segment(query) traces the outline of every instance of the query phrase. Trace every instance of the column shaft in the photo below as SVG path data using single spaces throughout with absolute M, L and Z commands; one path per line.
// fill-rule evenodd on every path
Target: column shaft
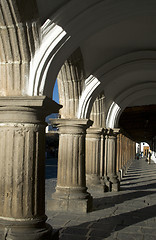
M 0 124 L 0 139 L 4 139 L 0 143 L 0 153 L 1 159 L 7 159 L 0 162 L 1 179 L 0 184 L 0 193 L 1 191 L 0 199 L 3 204 L 4 205 L 0 205 L 0 216 L 10 217 L 17 218 L 27 218 L 27 216 L 31 217 L 44 214 L 44 197 L 40 201 L 36 201 L 40 196 L 44 196 L 44 186 L 42 183 L 40 186 L 40 179 L 44 179 L 44 158 L 43 156 L 44 152 L 40 144 L 45 142 L 43 138 L 44 134 L 44 125 L 30 124 L 17 124 L 15 125 L 10 123 L 6 125 Z
M 107 191 L 111 191 L 111 182 L 109 181 L 108 170 L 109 165 L 108 160 L 108 136 L 106 133 L 105 140 L 105 148 L 104 163 L 104 181 L 105 189 L 106 193 Z
M 103 129 L 101 128 L 94 128 L 90 127 L 92 128 L 87 129 L 86 140 L 86 174 L 87 186 L 89 189 L 90 190 L 96 190 L 104 191 L 104 184 L 102 184 L 101 180 L 100 173 L 103 163 L 101 158 L 102 158 L 101 154 L 103 154 L 102 149 L 102 144 L 101 140 L 104 140 L 100 137 L 103 135 Z
M 89 212 L 92 208 L 92 199 L 91 195 L 87 191 L 86 185 L 85 170 L 85 131 L 87 126 L 90 122 L 87 120 L 75 120 L 61 119 L 56 122 L 58 122 L 58 126 L 60 133 L 59 151 L 58 158 L 58 175 L 56 191 L 52 196 L 52 199 L 48 201 L 48 209 L 51 210 L 63 211 L 80 212 Z
M 108 171 L 107 175 L 108 173 L 109 180 L 111 184 L 111 190 L 114 191 L 119 191 L 119 182 L 116 172 L 116 136 L 115 132 L 110 131 L 108 137 L 108 151 L 107 155 L 108 161 L 108 165 L 107 167 Z
M 121 152 L 121 134 L 118 134 L 117 137 L 117 165 L 116 170 L 119 180 L 120 181 L 121 181 L 122 175 L 121 165 L 122 163 L 121 164 L 122 159 Z
M 0 170 L 1 173 L 0 178 L 0 239 L 19 240 L 23 239 L 26 240 L 32 240 L 51 239 L 52 227 L 46 224 L 45 207 L 45 151 L 44 147 L 45 135 L 45 127 L 46 125 L 44 121 L 46 114 L 46 110 L 47 102 L 45 97 L 17 97 L 11 98 L 1 97 L 0 100 Z M 58 105 L 49 104 L 52 108 Z M 50 99 L 50 103 L 54 103 Z

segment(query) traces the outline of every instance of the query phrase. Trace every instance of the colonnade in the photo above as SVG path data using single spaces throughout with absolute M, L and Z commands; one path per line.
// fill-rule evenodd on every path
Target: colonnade
M 120 133 L 120 129 L 112 129 L 96 128 L 92 126 L 93 121 L 82 119 L 59 119 L 51 121 L 57 125 L 59 129 L 60 137 L 58 159 L 58 177 L 57 181 L 56 192 L 52 194 L 52 198 L 48 202 L 48 210 L 79 212 L 87 212 L 92 210 L 92 197 L 91 195 L 92 191 L 99 191 L 103 192 L 108 191 L 119 191 L 121 178 L 126 171 L 127 167 L 135 157 L 135 142 Z
M 53 37 L 50 37 L 51 41 L 50 45 L 46 46 L 47 42 L 43 41 L 44 35 L 40 26 L 39 18 L 36 1 L 15 1 L 5 0 L 1 2 L 0 26 L 1 30 L 0 36 L 1 42 L 0 47 L 1 51 L 0 58 L 0 161 L 0 239 L 13 240 L 50 240 L 52 233 L 52 227 L 46 223 L 45 206 L 45 177 L 44 173 L 45 165 L 44 139 L 45 135 L 45 117 L 51 113 L 58 112 L 61 107 L 46 96 L 49 96 L 48 87 L 53 88 L 46 80 L 47 68 L 53 60 L 48 53 L 53 51 L 52 47 L 55 48 L 55 44 L 63 45 L 60 39 L 54 44 Z M 94 126 L 89 119 L 77 119 L 78 108 L 85 86 L 86 75 L 84 69 L 83 58 L 79 47 L 65 62 L 62 67 L 58 76 L 58 84 L 60 96 L 60 102 L 64 106 L 61 111 L 61 118 L 57 123 L 60 130 L 60 141 L 58 161 L 58 178 L 56 190 L 48 204 L 48 209 L 58 211 L 87 212 L 92 210 L 92 197 L 88 190 L 96 185 L 97 189 L 103 192 L 107 190 L 114 191 L 119 191 L 119 181 L 117 176 L 116 161 L 116 139 L 118 135 L 118 129 L 106 129 L 104 123 L 105 123 L 104 102 L 104 93 L 97 101 L 100 108 L 95 113 Z M 122 160 L 120 169 L 126 165 L 126 155 Z M 40 78 L 40 74 L 45 76 Z M 49 32 L 49 26 L 46 31 Z
M 117 174 L 119 179 L 121 180 L 121 179 L 125 174 L 132 161 L 133 160 L 135 159 L 136 149 L 135 142 L 124 135 L 124 134 L 121 133 L 117 135 L 117 153 L 116 170 Z

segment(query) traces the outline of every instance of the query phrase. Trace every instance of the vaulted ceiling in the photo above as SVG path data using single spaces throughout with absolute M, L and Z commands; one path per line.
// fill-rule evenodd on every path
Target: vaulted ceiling
M 124 110 L 120 117 L 119 124 L 120 127 L 126 131 L 131 138 L 138 142 L 145 142 L 150 143 L 151 139 L 155 136 L 156 136 L 156 105 L 147 105 L 149 106 L 144 106 L 128 107 Z
M 120 118 L 119 124 L 128 131 L 131 136 L 138 141 L 149 139 L 155 135 L 155 126 L 154 126 L 156 111 L 155 107 L 156 101 L 156 30 L 156 1 L 150 0 L 104 0 L 58 0 L 47 0 L 45 5 L 45 0 L 37 0 L 40 17 L 42 23 L 48 18 L 52 20 L 64 29 L 70 37 L 69 44 L 65 46 L 60 55 L 67 58 L 76 48 L 80 47 L 83 57 L 86 76 L 94 75 L 101 82 L 100 91 L 104 91 L 106 98 L 106 107 L 107 111 L 113 101 L 120 106 L 123 113 Z M 57 64 L 62 61 L 57 60 Z

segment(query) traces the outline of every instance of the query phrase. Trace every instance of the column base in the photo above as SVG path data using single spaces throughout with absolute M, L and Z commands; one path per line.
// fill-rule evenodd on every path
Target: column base
M 103 181 L 104 181 L 105 188 L 105 192 L 110 192 L 111 190 L 111 183 L 108 178 L 108 177 L 105 176 Z
M 124 177 L 126 173 L 126 166 L 123 166 L 122 169 L 122 177 Z
M 86 213 L 92 211 L 92 205 L 93 199 L 90 193 L 86 192 L 86 190 L 87 188 L 82 189 L 78 188 L 61 188 L 57 187 L 56 190 L 57 191 L 53 194 L 52 195 L 52 199 L 47 201 L 47 210 L 50 211 L 72 212 L 79 213 Z
M 122 172 L 119 170 L 117 173 L 117 176 L 119 180 L 120 182 L 122 178 Z
M 109 180 L 110 180 L 111 186 L 111 191 L 112 191 L 116 192 L 120 190 L 120 183 L 116 175 L 112 176 L 111 176 Z
M 43 221 L 39 221 L 33 220 L 27 221 L 21 220 L 23 221 L 12 221 L 0 220 L 0 239 L 11 240 L 52 240 L 52 227 L 48 224 Z
M 101 193 L 99 192 L 103 193 L 106 192 L 106 186 L 104 184 L 101 184 L 97 185 L 87 185 L 89 191 L 92 195 L 92 191 L 93 192 Z
M 120 189 L 120 183 L 119 182 L 117 183 L 112 183 L 111 187 L 111 191 L 114 192 L 118 192 Z
M 104 181 L 101 181 L 99 176 L 95 174 L 86 174 L 86 184 L 90 193 L 92 191 L 105 192 L 105 186 Z

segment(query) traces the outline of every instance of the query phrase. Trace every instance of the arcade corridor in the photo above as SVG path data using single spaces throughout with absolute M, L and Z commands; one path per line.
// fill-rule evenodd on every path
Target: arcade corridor
M 96 240 L 109 238 L 114 239 L 128 239 L 127 233 L 135 235 L 129 239 L 155 239 L 154 234 L 156 202 L 155 189 L 155 164 L 148 165 L 145 159 L 133 162 L 136 152 L 136 142 L 144 141 L 150 145 L 151 159 L 156 162 L 156 57 L 156 1 L 152 0 L 53 0 L 13 0 L 0 0 L 0 140 L 0 239 L 11 240 L 53 240 L 53 229 L 63 228 L 60 232 L 60 239 Z M 56 180 L 47 177 L 46 182 L 48 194 L 46 201 L 47 216 L 45 212 L 45 118 L 52 113 L 59 113 L 59 118 L 50 123 L 56 125 L 59 130 L 59 141 L 57 183 L 55 191 Z M 52 100 L 53 90 L 57 78 L 58 86 L 59 104 Z M 123 180 L 120 188 L 120 180 L 124 176 Z M 126 176 L 127 165 L 130 167 Z
M 99 193 L 93 192 L 94 201 L 93 203 L 94 211 L 87 214 L 76 214 L 52 212 L 47 212 L 48 217 L 48 222 L 52 225 L 55 230 L 55 234 L 57 235 L 57 230 L 59 229 L 60 240 L 101 240 L 105 239 L 114 240 L 155 240 L 156 230 L 155 231 L 156 217 L 156 166 L 153 162 L 149 165 L 143 157 L 142 159 L 133 161 L 121 183 L 121 191 L 117 192 Z M 47 198 L 50 196 L 49 190 L 54 191 L 54 186 L 57 180 L 50 178 L 50 175 L 46 181 L 46 189 L 48 194 Z

